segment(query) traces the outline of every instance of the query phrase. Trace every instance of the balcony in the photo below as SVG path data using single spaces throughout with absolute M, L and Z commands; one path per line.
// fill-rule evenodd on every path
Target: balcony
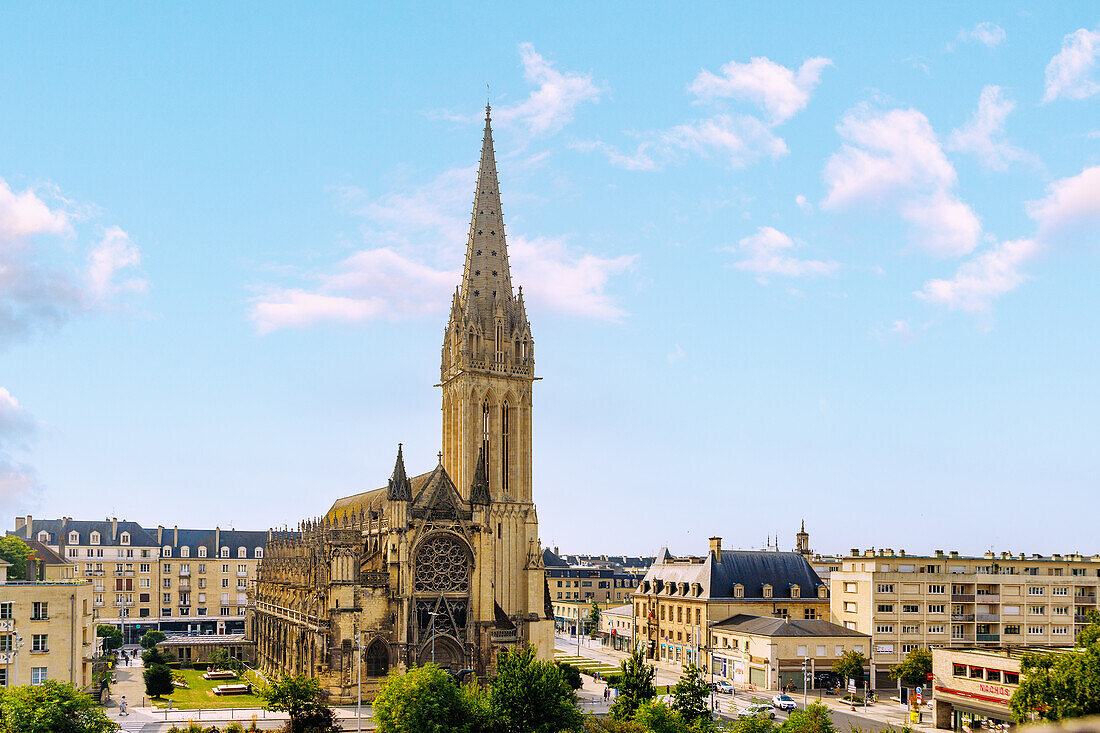
M 967 622 L 971 622 L 975 621 L 975 614 L 964 614 L 954 613 L 950 615 L 952 621 Z
M 178 572 L 178 574 L 181 578 L 184 577 L 188 577 L 192 574 L 189 569 L 185 569 L 181 567 Z
M 239 578 L 247 578 L 248 576 L 248 572 L 246 571 L 237 571 L 236 576 Z
M 977 622 L 990 623 L 999 623 L 999 614 L 987 613 L 978 613 L 974 615 Z
M 975 594 L 962 594 L 952 593 L 951 598 L 952 602 L 958 602 L 971 603 L 975 602 Z
M 1081 624 L 1086 624 L 1090 622 L 1087 614 L 1074 614 L 1074 622 Z
M 980 603 L 1000 603 L 1000 594 L 986 594 L 978 593 L 975 597 L 976 601 Z
M 976 634 L 976 642 L 999 642 L 1000 636 L 999 634 Z
M 951 643 L 970 642 L 975 641 L 976 636 L 973 634 L 961 634 L 953 633 L 951 639 Z
M 1091 604 L 1095 604 L 1097 600 L 1097 595 L 1082 594 L 1074 595 L 1074 603 L 1080 605 Z
M 178 584 L 178 591 L 188 591 L 191 587 L 189 581 L 185 580 L 180 580 Z

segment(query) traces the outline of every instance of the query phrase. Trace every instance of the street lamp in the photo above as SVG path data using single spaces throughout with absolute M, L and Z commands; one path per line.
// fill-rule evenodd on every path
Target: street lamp
M 808 657 L 804 657 L 802 664 L 803 679 L 804 685 L 804 703 L 803 707 L 805 710 L 808 706 L 807 701 L 808 692 L 807 694 L 810 673 L 808 666 Z
M 17 634 L 13 636 L 12 643 L 13 641 L 11 656 L 14 662 L 14 676 L 17 686 L 18 684 L 18 654 L 19 650 L 23 645 L 23 638 Z M 10 679 L 7 684 L 11 685 Z
M 431 649 L 432 659 L 432 665 L 436 664 L 435 648 L 436 628 L 436 617 L 442 615 L 442 613 L 434 611 L 428 611 L 428 614 L 433 617 L 431 624 L 432 637 L 431 639 L 432 645 Z
M 357 669 L 357 683 L 358 689 L 356 710 L 357 728 L 357 732 L 361 732 L 361 708 L 362 686 L 362 663 L 361 630 L 356 629 Z

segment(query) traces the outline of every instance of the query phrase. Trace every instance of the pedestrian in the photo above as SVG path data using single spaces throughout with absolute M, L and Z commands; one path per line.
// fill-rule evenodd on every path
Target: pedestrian
M 123 695 L 120 700 L 119 706 L 120 710 L 119 715 L 121 716 L 125 715 L 129 715 L 127 708 L 127 704 L 126 697 Z

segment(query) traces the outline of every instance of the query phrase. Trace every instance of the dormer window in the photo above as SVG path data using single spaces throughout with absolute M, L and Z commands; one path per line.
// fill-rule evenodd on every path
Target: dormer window
M 72 545 L 79 544 L 79 534 L 75 531 L 71 531 L 68 536 L 68 543 Z
M 263 549 L 258 547 L 254 549 L 254 557 L 257 559 L 262 559 L 263 557 Z
M 828 597 L 828 589 L 826 585 L 822 585 L 818 587 L 818 599 L 824 599 Z
M 172 557 L 172 548 L 169 546 L 164 546 L 162 550 L 162 557 L 167 558 Z
M 793 584 L 790 589 L 790 598 L 795 599 L 800 598 L 800 586 L 796 584 Z
M 247 548 L 243 547 L 238 547 L 238 558 L 242 559 L 247 558 Z
M 96 545 L 100 544 L 101 536 L 99 532 L 95 531 L 90 533 L 90 538 L 89 540 L 91 545 Z
M 734 586 L 733 592 L 734 598 L 739 599 L 744 598 L 744 586 L 739 583 Z
M 124 531 L 120 535 L 120 539 L 119 537 L 120 544 L 125 545 L 130 545 L 130 533 Z
M 220 558 L 230 558 L 230 549 L 226 546 L 220 547 Z
M 49 533 L 46 531 L 40 531 L 37 536 L 37 539 L 39 542 L 46 543 L 49 541 Z
M 205 546 L 199 546 L 198 551 L 198 557 L 201 558 L 205 558 L 207 555 L 207 551 Z
M 188 546 L 184 546 L 180 548 L 180 558 L 188 558 L 190 554 Z
M 763 587 L 763 598 L 768 599 L 773 598 L 773 587 L 769 584 L 765 584 Z

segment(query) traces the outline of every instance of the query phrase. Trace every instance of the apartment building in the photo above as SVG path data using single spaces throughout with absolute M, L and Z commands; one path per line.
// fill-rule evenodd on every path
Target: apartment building
M 7 580 L 7 570 L 10 564 L 0 558 L 0 686 L 41 684 L 48 679 L 71 683 L 85 689 L 92 684 L 91 662 L 95 646 L 94 624 L 91 610 L 92 586 L 89 580 L 72 577 L 72 568 L 53 552 L 41 547 L 33 547 L 35 554 L 28 562 L 28 580 Z
M 663 547 L 633 595 L 635 639 L 644 642 L 647 658 L 674 664 L 700 663 L 709 636 L 708 627 L 738 614 L 807 620 L 827 619 L 829 614 L 829 590 L 800 552 L 722 550 L 720 537 L 712 537 L 707 556 L 677 558 Z
M 89 580 L 92 590 L 92 614 L 96 622 L 121 626 L 127 643 L 135 643 L 150 628 L 172 633 L 211 634 L 243 633 L 249 582 L 253 579 L 269 535 L 268 531 L 207 530 L 158 527 L 151 530 L 133 522 L 111 518 L 100 521 L 75 520 L 68 517 L 48 520 L 34 519 L 31 515 L 16 518 L 14 536 L 42 543 L 73 564 L 75 576 Z
M 1097 608 L 1097 592 L 1100 587 L 1100 556 L 987 553 L 982 556 L 963 556 L 956 552 L 917 556 L 886 550 L 851 551 L 831 578 L 831 611 L 834 622 L 872 636 L 872 658 L 879 670 L 878 686 L 893 686 L 884 673 L 913 648 L 940 646 L 996 647 L 1001 645 L 1052 646 L 1072 645 L 1078 632 L 1087 622 L 1087 612 Z

